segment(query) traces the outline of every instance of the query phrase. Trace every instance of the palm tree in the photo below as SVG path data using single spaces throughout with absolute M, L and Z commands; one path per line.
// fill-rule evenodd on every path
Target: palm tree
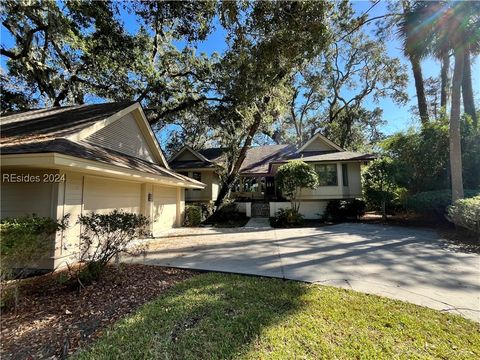
M 477 123 L 477 120 L 472 87 L 471 62 L 471 55 L 470 46 L 466 44 L 464 51 L 464 68 L 462 80 L 462 93 L 464 109 L 465 113 L 469 115 L 472 119 L 475 124 Z
M 427 102 L 425 94 L 424 81 L 420 61 L 427 53 L 425 43 L 427 39 L 425 30 L 421 27 L 422 21 L 421 12 L 417 10 L 412 9 L 409 1 L 405 0 L 402 2 L 403 10 L 403 15 L 399 24 L 399 34 L 403 41 L 403 46 L 406 57 L 408 58 L 411 64 L 414 80 L 420 117 L 422 124 L 428 123 L 429 119 Z
M 406 37 L 405 46 L 406 52 L 414 52 L 420 57 L 431 54 L 442 59 L 444 71 L 442 71 L 442 88 L 447 89 L 446 83 L 448 79 L 447 62 L 447 57 L 451 50 L 454 54 L 455 62 L 451 90 L 450 129 L 450 165 L 452 185 L 452 202 L 463 197 L 462 159 L 461 152 L 460 121 L 461 97 L 463 93 L 465 112 L 476 121 L 471 80 L 471 67 L 470 60 L 471 52 L 479 48 L 480 38 L 479 22 L 480 14 L 480 4 L 476 2 L 438 1 L 434 2 L 418 1 L 410 7 L 406 7 L 403 26 Z M 443 101 L 445 105 L 447 93 L 445 91 Z
M 450 127 L 449 132 L 450 136 L 449 143 L 450 153 L 449 151 L 450 159 L 451 186 L 452 190 L 452 202 L 453 202 L 464 197 L 463 183 L 461 147 L 460 124 L 460 106 L 461 88 L 464 70 L 464 57 L 465 53 L 460 45 L 454 50 L 455 56 L 455 64 L 452 82 L 452 100 L 450 118 Z

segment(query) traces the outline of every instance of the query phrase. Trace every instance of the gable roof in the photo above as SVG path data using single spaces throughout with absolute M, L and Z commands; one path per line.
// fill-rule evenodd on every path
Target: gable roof
M 42 153 L 57 153 L 86 159 L 163 176 L 198 185 L 200 183 L 171 171 L 139 103 L 131 102 L 112 103 L 74 106 L 35 110 L 11 114 L 1 118 L 1 133 L 0 146 L 2 155 Z M 147 139 L 160 164 L 148 161 L 85 141 L 87 137 L 131 112 L 136 112 L 134 118 L 148 135 Z
M 302 146 L 296 151 L 300 153 L 301 152 L 308 151 L 310 150 L 306 150 L 312 143 L 318 140 L 319 140 L 324 143 L 325 143 L 335 150 L 338 151 L 344 151 L 346 150 L 342 148 L 321 134 L 317 133 L 312 137 Z
M 173 162 L 176 159 L 182 154 L 187 151 L 194 155 L 199 161 L 204 162 L 210 163 L 213 161 L 211 161 L 204 156 L 199 152 L 198 152 L 189 146 L 188 145 L 184 145 L 169 161 L 169 162 Z
M 270 171 L 270 163 L 278 161 L 295 150 L 292 145 L 268 145 L 266 146 L 260 146 L 252 147 L 247 150 L 246 157 L 240 169 L 240 174 L 268 174 Z M 170 166 L 174 169 L 178 170 L 185 169 L 212 168 L 222 165 L 223 156 L 226 152 L 226 148 L 208 148 L 197 151 L 199 154 L 206 159 L 205 161 L 199 160 L 188 160 L 184 161 L 176 160 L 177 156 L 172 157 L 173 161 L 170 162 Z
M 306 162 L 348 161 L 366 161 L 375 159 L 376 155 L 364 153 L 347 151 L 334 143 L 318 132 L 302 146 L 297 151 L 293 145 L 272 145 L 252 147 L 247 150 L 246 157 L 240 169 L 240 174 L 249 175 L 271 174 L 271 165 L 284 163 L 290 160 L 300 159 Z M 187 147 L 185 147 L 173 157 L 170 163 L 171 167 L 178 170 L 189 169 L 213 168 L 218 165 L 222 166 L 222 158 L 226 151 L 226 148 L 209 148 L 196 151 L 192 149 L 192 153 L 200 155 L 197 160 L 177 160 L 178 156 Z M 320 141 L 326 144 L 330 150 L 309 150 L 308 147 L 315 141 Z M 202 156 L 206 160 L 201 160 Z
M 19 142 L 42 141 L 47 139 L 60 138 L 68 136 L 78 132 L 99 121 L 109 117 L 133 104 L 135 102 L 114 102 L 112 103 L 48 108 L 14 113 L 1 117 L 1 130 L 0 143 L 2 144 Z

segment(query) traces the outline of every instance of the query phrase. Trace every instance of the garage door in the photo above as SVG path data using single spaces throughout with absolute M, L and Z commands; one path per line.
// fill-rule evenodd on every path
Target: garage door
M 93 211 L 101 213 L 109 212 L 115 209 L 121 209 L 124 211 L 136 213 L 140 213 L 141 188 L 141 184 L 98 177 L 86 177 L 84 187 L 84 212 L 89 212 Z
M 159 186 L 154 186 L 153 193 L 153 212 L 152 216 L 153 220 L 153 235 L 158 236 L 160 232 L 166 229 L 171 228 L 175 225 L 176 221 L 176 188 L 171 188 Z

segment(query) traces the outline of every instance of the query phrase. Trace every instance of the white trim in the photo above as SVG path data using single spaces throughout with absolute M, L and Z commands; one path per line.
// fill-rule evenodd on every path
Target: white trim
M 295 152 L 299 153 L 302 152 L 307 147 L 315 140 L 318 138 L 319 139 L 323 141 L 335 149 L 339 151 L 344 151 L 346 150 L 340 147 L 324 136 L 319 133 L 317 133 L 311 138 L 301 147 Z
M 198 152 L 187 145 L 184 145 L 169 161 L 171 162 L 175 160 L 178 156 L 188 150 L 189 151 L 200 160 L 205 161 L 210 163 L 214 163 L 213 162 L 202 155 Z
M 153 140 L 154 149 L 155 148 L 158 155 L 159 155 L 164 167 L 168 169 L 170 169 L 168 162 L 165 157 L 156 137 L 152 130 L 152 129 L 145 115 L 142 106 L 138 103 L 134 103 L 137 104 L 139 113 L 142 119 L 143 119 L 143 123 L 147 131 L 150 136 L 150 140 Z
M 50 168 L 67 169 L 73 171 L 79 171 L 86 174 L 108 174 L 112 177 L 119 177 L 124 179 L 128 179 L 139 182 L 151 182 L 175 187 L 194 188 L 204 189 L 206 185 L 198 181 L 198 185 L 190 182 L 185 181 L 178 175 L 167 169 L 168 174 L 176 175 L 178 180 L 172 179 L 164 176 L 152 174 L 115 165 L 101 163 L 97 161 L 84 159 L 72 156 L 56 153 L 43 153 L 41 154 L 19 154 L 1 155 L 2 166 L 26 166 L 40 168 Z

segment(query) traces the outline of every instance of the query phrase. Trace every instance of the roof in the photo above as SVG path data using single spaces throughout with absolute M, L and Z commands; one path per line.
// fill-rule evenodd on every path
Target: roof
M 103 120 L 124 109 L 133 104 L 135 102 L 114 102 L 110 103 L 47 108 L 15 113 L 1 117 L 1 127 L 0 144 L 19 142 L 36 141 L 43 141 L 47 139 L 61 138 L 80 131 L 98 121 Z
M 332 148 L 338 151 L 345 151 L 344 149 L 327 138 L 320 133 L 317 133 L 309 139 L 306 143 L 297 150 L 297 152 L 301 152 L 308 148 L 314 141 L 318 139 L 330 146 Z
M 240 174 L 268 174 L 270 170 L 270 163 L 278 161 L 288 154 L 294 151 L 294 147 L 291 145 L 269 145 L 265 146 L 250 147 L 247 151 L 246 157 L 240 169 Z M 183 161 L 175 160 L 169 163 L 173 169 L 179 170 L 184 169 L 215 168 L 216 165 L 221 165 L 226 148 L 209 148 L 196 151 L 209 161 L 195 160 L 189 160 Z
M 298 159 L 307 162 L 347 161 L 366 161 L 375 159 L 376 155 L 364 153 L 347 151 L 307 151 L 297 152 L 293 145 L 269 145 L 265 146 L 251 147 L 247 152 L 246 157 L 240 169 L 240 174 L 270 174 L 270 165 L 274 163 L 284 163 L 290 160 Z M 221 165 L 222 157 L 226 150 L 225 148 L 209 148 L 196 151 L 210 161 L 197 160 L 177 161 L 179 160 L 171 161 L 170 166 L 174 169 L 179 170 L 186 169 L 215 168 L 215 165 Z
M 56 153 L 78 157 L 84 159 L 96 161 L 103 163 L 153 174 L 183 181 L 194 182 L 200 184 L 201 183 L 167 169 L 159 165 L 131 156 L 109 149 L 83 141 L 77 142 L 64 139 L 55 139 L 42 142 L 37 142 L 25 144 L 18 144 L 2 147 L 2 154 L 7 155 L 11 154 L 44 153 Z
M 134 104 L 134 102 L 118 102 L 113 103 L 60 107 L 28 111 L 11 114 L 1 118 L 1 139 L 0 143 L 2 155 L 44 153 L 57 153 L 77 157 L 123 168 L 130 169 L 191 183 L 197 185 L 203 185 L 202 183 L 176 173 L 160 165 L 88 142 L 83 139 L 76 140 L 67 136 L 75 134 L 97 122 L 104 120 Z
M 356 161 L 371 160 L 375 159 L 375 155 L 357 152 L 343 151 L 305 151 L 307 152 L 296 153 L 289 156 L 283 161 L 287 160 L 300 159 L 306 162 L 311 162 L 334 161 Z
M 296 149 L 291 145 L 270 145 L 266 146 L 253 147 L 248 149 L 246 157 L 241 167 L 240 172 L 243 174 L 266 174 L 270 172 L 270 164 L 278 161 L 282 159 L 290 153 Z
M 198 154 L 199 153 L 209 160 L 215 162 L 221 161 L 222 157 L 226 150 L 226 148 L 205 148 L 207 149 L 198 150 Z
M 170 163 L 171 168 L 176 170 L 189 169 L 210 168 L 215 168 L 215 163 L 202 161 L 190 160 L 186 160 L 188 161 L 174 161 Z

